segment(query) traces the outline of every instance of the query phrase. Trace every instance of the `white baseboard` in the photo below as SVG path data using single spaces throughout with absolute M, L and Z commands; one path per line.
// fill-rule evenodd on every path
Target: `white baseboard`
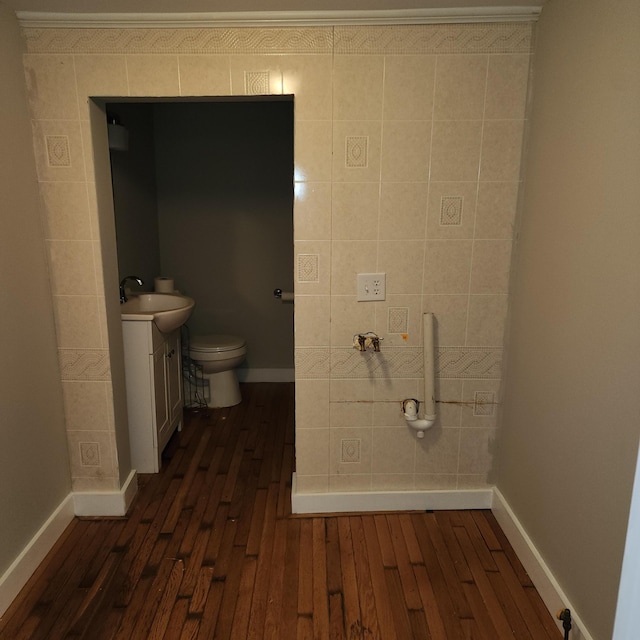
M 571 611 L 572 625 L 570 636 L 572 640 L 593 640 L 580 617 L 561 588 L 551 571 L 500 491 L 494 487 L 493 494 L 493 502 L 491 509 L 499 524 L 524 567 L 549 611 L 557 623 L 559 629 L 562 630 L 562 623 L 556 619 L 557 613 L 563 609 L 567 608 Z
M 594 640 L 591 635 L 515 515 L 498 489 L 394 492 L 370 492 L 299 494 L 296 488 L 296 473 L 292 479 L 292 512 L 296 514 L 310 514 L 383 511 L 461 509 L 491 509 L 513 548 L 554 619 L 558 611 L 565 608 L 570 609 L 572 618 L 571 640 Z M 558 627 L 562 631 L 562 623 L 556 620 Z
M 385 511 L 432 510 L 455 509 L 487 509 L 491 507 L 492 499 L 492 489 L 470 490 L 456 490 L 369 492 L 306 494 L 298 494 L 296 488 L 296 476 L 294 472 L 292 482 L 292 512 L 298 514 Z
M 133 469 L 120 490 L 113 492 L 79 492 L 73 493 L 73 500 L 74 512 L 76 516 L 124 516 L 137 492 L 137 473 Z
M 137 475 L 134 469 L 128 477 L 121 490 L 116 492 L 92 493 L 70 493 L 56 509 L 33 537 L 7 570 L 0 578 L 0 617 L 5 612 L 75 516 L 124 516 L 137 492 Z
M 236 370 L 239 381 L 248 383 L 269 382 L 295 382 L 295 369 L 281 368 L 258 368 L 246 369 L 240 368 Z
M 7 570 L 0 578 L 0 616 L 2 616 L 67 527 L 74 517 L 73 500 L 72 494 L 69 494 L 56 509 L 42 526 Z

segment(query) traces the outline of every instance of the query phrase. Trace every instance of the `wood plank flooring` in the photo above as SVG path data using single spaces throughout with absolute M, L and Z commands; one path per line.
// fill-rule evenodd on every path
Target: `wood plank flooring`
M 294 458 L 293 384 L 243 384 L 244 401 L 236 407 L 188 413 L 183 431 L 170 441 L 160 474 L 140 476 L 140 491 L 127 517 L 112 519 L 76 518 L 0 621 L 0 640 L 55 640 L 60 639 L 115 640 L 310 639 L 319 640 L 423 640 L 554 640 L 562 636 L 490 511 L 407 512 L 295 518 L 290 512 L 291 476 Z

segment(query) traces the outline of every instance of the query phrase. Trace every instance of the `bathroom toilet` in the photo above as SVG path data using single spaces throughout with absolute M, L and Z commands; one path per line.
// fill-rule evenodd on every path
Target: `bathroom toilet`
M 247 352 L 246 344 L 243 338 L 237 336 L 224 334 L 194 336 L 190 339 L 189 354 L 192 360 L 202 367 L 204 379 L 208 384 L 209 397 L 206 404 L 212 408 L 233 406 L 240 403 L 242 399 L 235 370 L 244 360 Z

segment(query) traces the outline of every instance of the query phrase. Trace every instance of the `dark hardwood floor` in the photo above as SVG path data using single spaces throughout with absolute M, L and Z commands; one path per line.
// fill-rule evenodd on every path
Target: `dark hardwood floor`
M 411 512 L 307 517 L 290 515 L 291 475 L 294 463 L 293 384 L 263 384 L 243 385 L 244 403 L 232 408 L 188 413 L 184 429 L 169 442 L 161 474 L 139 476 L 140 491 L 127 517 L 111 519 L 76 518 L 0 621 L 0 640 L 53 640 L 67 638 L 94 640 L 208 640 L 220 638 L 249 639 L 359 639 L 550 640 L 562 637 L 490 511 Z

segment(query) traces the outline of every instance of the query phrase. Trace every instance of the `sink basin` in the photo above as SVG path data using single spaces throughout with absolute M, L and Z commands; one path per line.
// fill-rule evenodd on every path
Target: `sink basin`
M 120 306 L 122 320 L 145 321 L 153 321 L 161 332 L 168 333 L 180 327 L 188 320 L 195 306 L 195 302 L 192 298 L 178 294 L 147 293 L 131 294 L 127 301 Z

